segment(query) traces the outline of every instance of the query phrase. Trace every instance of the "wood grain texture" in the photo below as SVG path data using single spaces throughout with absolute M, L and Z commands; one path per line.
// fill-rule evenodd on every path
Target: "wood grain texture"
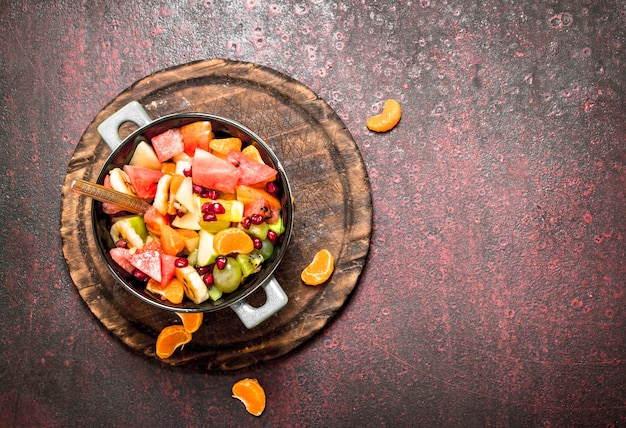
M 91 201 L 72 193 L 68 187 L 73 179 L 94 180 L 110 152 L 95 129 L 102 121 L 131 101 L 139 101 L 153 118 L 180 112 L 200 112 L 216 114 L 236 120 L 259 134 L 280 158 L 290 180 L 295 200 L 294 231 L 287 254 L 275 274 L 289 297 L 288 305 L 260 326 L 249 330 L 244 327 L 234 313 L 228 309 L 205 315 L 204 325 L 195 333 L 192 341 L 165 362 L 173 365 L 214 370 L 233 370 L 284 355 L 323 328 L 343 305 L 356 285 L 365 263 L 370 241 L 372 215 L 371 192 L 366 170 L 354 140 L 340 119 L 328 105 L 302 84 L 280 73 L 254 64 L 216 59 L 191 63 L 155 73 L 142 79 L 120 94 L 99 113 L 85 131 L 69 164 L 63 191 L 61 222 L 64 255 L 72 278 L 82 298 L 100 322 L 114 335 L 131 348 L 155 359 L 154 346 L 157 336 L 163 327 L 180 322 L 175 314 L 155 308 L 137 299 L 115 282 L 96 249 L 90 222 Z M 301 271 L 321 248 L 329 249 L 336 259 L 336 269 L 329 282 L 319 287 L 304 286 L 299 277 Z M 265 297 L 260 289 L 247 300 L 252 305 L 262 304 Z M 132 125 L 123 125 L 121 135 L 132 132 Z

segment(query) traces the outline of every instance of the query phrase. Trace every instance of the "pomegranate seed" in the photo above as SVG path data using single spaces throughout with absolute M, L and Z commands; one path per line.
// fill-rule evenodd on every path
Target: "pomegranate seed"
M 249 229 L 250 225 L 251 225 L 251 221 L 250 217 L 244 217 L 241 222 L 242 227 L 245 229 Z
M 224 206 L 218 202 L 213 202 L 212 205 L 213 212 L 216 214 L 224 214 L 226 211 Z
M 251 219 L 251 223 L 257 225 L 259 225 L 264 222 L 264 217 L 260 214 L 254 214 L 250 217 Z
M 185 177 L 189 177 L 192 176 L 192 168 L 190 164 L 189 166 L 185 167 L 183 171 L 183 173 Z
M 181 210 L 177 210 L 176 216 L 177 215 L 178 217 L 182 217 L 186 214 L 185 212 Z
M 118 239 L 120 240 L 116 241 L 115 246 L 118 248 L 128 248 L 128 242 L 123 239 Z
M 212 273 L 208 273 L 203 276 L 203 281 L 204 283 L 207 287 L 211 287 L 212 286 L 214 282 Z
M 212 189 L 207 189 L 207 197 L 211 199 L 217 199 L 219 195 L 217 191 Z
M 273 244 L 277 244 L 276 243 L 278 239 L 278 235 L 273 230 L 269 230 L 268 233 L 267 237 L 269 241 Z
M 280 189 L 279 188 L 277 184 L 273 182 L 268 182 L 266 185 L 266 191 L 272 195 L 276 196 L 277 195 L 278 195 Z
M 215 263 L 219 270 L 223 270 L 227 263 L 227 260 L 225 256 L 218 256 L 216 259 Z
M 175 264 L 176 267 L 181 268 L 188 266 L 188 259 L 184 257 L 180 257 L 176 259 L 174 264 Z
M 210 189 L 202 188 L 201 192 L 199 192 L 200 196 L 203 198 L 209 198 L 210 191 L 208 190 Z
M 201 208 L 201 212 L 204 214 L 209 213 L 214 213 L 213 206 L 213 204 L 209 202 L 205 203 L 204 203 Z
M 205 189 L 201 186 L 196 184 L 193 184 L 193 193 L 201 195 L 204 190 Z
M 212 269 L 212 265 L 202 266 L 197 266 L 196 264 L 195 268 L 199 275 L 203 276 L 210 272 Z
M 211 212 L 207 212 L 209 213 L 203 213 L 203 220 L 209 222 L 218 220 L 217 219 L 216 214 Z
M 259 250 L 262 249 L 263 245 L 261 238 L 255 237 L 253 239 L 253 244 L 255 249 Z
M 151 278 L 147 274 L 138 269 L 134 269 L 132 273 L 133 277 L 140 281 L 145 282 L 146 282 Z

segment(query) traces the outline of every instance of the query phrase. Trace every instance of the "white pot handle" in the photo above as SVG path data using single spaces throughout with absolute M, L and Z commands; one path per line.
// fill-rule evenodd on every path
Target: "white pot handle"
M 262 285 L 267 297 L 266 302 L 260 307 L 256 308 L 246 303 L 243 299 L 231 305 L 232 310 L 234 311 L 246 327 L 250 329 L 255 327 L 273 315 L 286 305 L 288 301 L 288 297 L 273 275 Z
M 132 101 L 106 119 L 99 125 L 97 129 L 103 140 L 111 149 L 113 151 L 119 147 L 122 141 L 119 134 L 119 129 L 122 124 L 126 122 L 130 122 L 134 123 L 140 127 L 147 125 L 152 122 L 152 118 L 147 113 L 139 102 L 135 101 Z

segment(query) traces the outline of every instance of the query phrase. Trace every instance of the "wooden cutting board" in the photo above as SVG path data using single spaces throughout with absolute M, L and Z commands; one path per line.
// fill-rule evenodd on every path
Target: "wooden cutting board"
M 284 355 L 322 329 L 344 304 L 357 283 L 364 266 L 370 243 L 372 214 L 371 191 L 365 166 L 353 138 L 335 112 L 309 89 L 288 76 L 255 64 L 215 59 L 191 63 L 155 73 L 137 82 L 118 96 L 98 114 L 82 136 L 69 163 L 62 196 L 61 229 L 64 255 L 71 275 L 79 294 L 99 321 L 126 345 L 148 357 L 155 358 L 155 342 L 160 331 L 166 326 L 181 323 L 176 314 L 155 308 L 133 296 L 114 280 L 97 251 L 91 228 L 91 201 L 72 193 L 69 186 L 74 179 L 95 180 L 110 151 L 96 131 L 99 124 L 130 101 L 139 101 L 153 118 L 173 113 L 188 112 L 210 113 L 233 119 L 253 130 L 270 145 L 282 162 L 292 186 L 295 200 L 294 231 L 288 251 L 275 274 L 289 298 L 288 304 L 276 314 L 256 328 L 246 329 L 231 309 L 205 314 L 203 324 L 186 346 L 164 362 L 172 365 L 215 370 L 233 370 Z M 320 248 L 327 248 L 335 256 L 336 268 L 329 282 L 319 287 L 305 286 L 300 279 L 300 273 Z M 265 298 L 263 290 L 259 290 L 246 300 L 253 305 L 261 305 Z M 124 124 L 121 130 L 123 136 L 133 132 L 132 124 Z

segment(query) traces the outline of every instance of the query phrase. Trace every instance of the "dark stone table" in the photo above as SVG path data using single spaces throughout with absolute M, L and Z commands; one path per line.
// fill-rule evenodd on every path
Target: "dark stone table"
M 158 2 L 133 0 L 124 2 L 4 1 L 0 7 L 0 195 L 1 301 L 0 426 L 477 426 L 626 426 L 626 3 L 619 1 L 442 1 L 380 2 L 219 0 Z M 136 81 L 158 70 L 210 57 L 254 62 L 287 74 L 312 89 L 335 110 L 351 132 L 361 152 L 372 183 L 373 231 L 367 264 L 349 300 L 321 332 L 285 356 L 233 372 L 204 372 L 173 367 L 134 353 L 99 323 L 77 292 L 65 263 L 59 231 L 61 190 L 69 160 L 85 129 L 108 102 Z M 231 398 L 231 385 L 242 377 L 256 377 L 266 389 L 268 405 L 260 419 L 247 414 L 240 402 Z M 374 134 L 365 129 L 365 118 L 379 111 L 386 98 L 396 98 L 405 110 L 400 124 L 388 134 Z

